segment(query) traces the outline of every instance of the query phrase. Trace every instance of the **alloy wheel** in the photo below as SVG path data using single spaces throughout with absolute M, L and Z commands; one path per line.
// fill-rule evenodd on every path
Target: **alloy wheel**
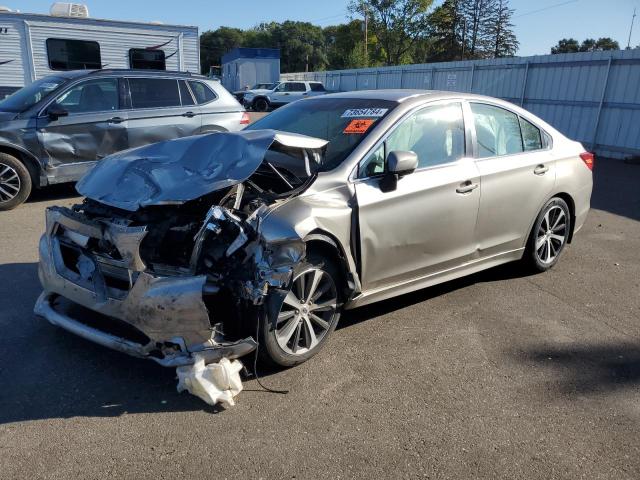
M 21 182 L 18 173 L 15 169 L 8 165 L 0 163 L 0 202 L 8 202 L 17 196 L 21 188 Z
M 540 262 L 544 264 L 549 264 L 553 263 L 565 244 L 568 232 L 567 225 L 567 217 L 565 211 L 559 205 L 553 205 L 546 212 L 540 223 L 537 233 L 535 246 L 536 254 Z
M 277 319 L 275 333 L 277 343 L 283 351 L 291 355 L 301 355 L 317 347 L 330 329 L 337 313 L 337 292 L 335 282 L 328 273 L 318 268 L 311 268 L 299 274 L 294 278 L 292 288 L 285 298 Z

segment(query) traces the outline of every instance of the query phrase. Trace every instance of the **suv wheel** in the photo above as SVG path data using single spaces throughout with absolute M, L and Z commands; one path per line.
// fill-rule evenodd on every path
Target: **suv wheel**
M 253 105 L 253 109 L 258 112 L 266 112 L 269 108 L 269 102 L 264 98 L 259 98 L 254 101 Z
M 524 258 L 525 262 L 535 271 L 543 272 L 554 266 L 557 262 L 568 240 L 571 227 L 571 218 L 568 206 L 563 199 L 555 197 L 550 200 L 543 208 L 539 214 L 529 238 L 526 252 Z
M 25 165 L 19 160 L 13 156 L 5 153 L 0 153 L 0 211 L 13 209 L 25 201 L 28 197 L 32 188 L 32 184 L 31 177 Z
M 306 264 L 295 273 L 291 289 L 285 299 L 275 322 L 262 318 L 260 329 L 260 358 L 268 363 L 284 366 L 294 366 L 307 360 L 319 352 L 327 339 L 336 327 L 340 316 L 338 286 L 338 271 L 333 263 L 319 256 L 310 254 Z

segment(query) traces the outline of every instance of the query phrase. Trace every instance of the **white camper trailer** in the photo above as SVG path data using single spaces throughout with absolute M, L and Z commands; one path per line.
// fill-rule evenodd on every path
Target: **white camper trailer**
M 22 13 L 0 6 L 0 98 L 44 76 L 63 70 L 110 68 L 146 68 L 200 73 L 198 27 L 97 19 L 90 18 L 87 6 L 80 4 L 54 3 L 49 15 Z

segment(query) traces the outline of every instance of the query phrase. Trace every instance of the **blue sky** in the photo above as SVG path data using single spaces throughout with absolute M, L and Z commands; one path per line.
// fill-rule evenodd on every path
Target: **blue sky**
M 166 0 L 84 0 L 92 17 L 127 20 L 154 21 L 193 25 L 197 25 L 201 31 L 217 28 L 222 25 L 244 28 L 253 26 L 263 21 L 282 21 L 286 19 L 308 21 L 323 26 L 342 22 L 348 18 L 346 7 L 349 0 L 291 1 L 287 0 L 182 0 L 178 2 Z M 520 42 L 519 56 L 549 53 L 551 47 L 562 37 L 573 37 L 581 40 L 587 37 L 595 38 L 609 36 L 618 41 L 622 47 L 626 47 L 633 8 L 639 8 L 631 43 L 634 47 L 640 44 L 640 0 L 511 0 L 511 5 L 516 11 L 514 17 L 515 30 Z M 11 8 L 17 8 L 24 12 L 47 13 L 53 0 L 6 0 L 2 3 Z

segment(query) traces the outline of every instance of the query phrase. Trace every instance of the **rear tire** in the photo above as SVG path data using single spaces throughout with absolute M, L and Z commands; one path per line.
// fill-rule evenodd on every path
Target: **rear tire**
M 0 153 L 0 211 L 11 210 L 24 202 L 30 195 L 32 188 L 32 180 L 29 172 L 26 166 L 19 160 L 15 157 L 6 153 Z
M 257 98 L 253 103 L 253 110 L 257 112 L 266 112 L 269 108 L 269 102 L 264 98 Z
M 553 267 L 558 261 L 562 252 L 568 241 L 571 230 L 571 217 L 569 208 L 566 202 L 558 197 L 553 197 L 542 209 L 537 218 L 529 237 L 523 260 L 528 268 L 536 272 L 544 272 Z
M 274 324 L 273 319 L 260 318 L 259 335 L 259 356 L 261 363 L 276 366 L 290 367 L 304 362 L 318 353 L 338 323 L 340 315 L 339 271 L 334 263 L 320 255 L 310 253 L 307 258 L 307 262 L 295 270 L 291 289 L 278 313 L 278 318 Z

